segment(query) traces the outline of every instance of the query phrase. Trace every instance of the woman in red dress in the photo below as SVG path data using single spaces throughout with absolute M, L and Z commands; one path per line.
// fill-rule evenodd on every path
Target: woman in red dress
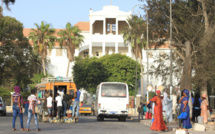
M 162 104 L 160 96 L 161 96 L 161 93 L 158 89 L 157 94 L 157 96 L 156 96 L 151 99 L 150 98 L 150 102 L 154 102 L 155 103 L 154 112 L 154 120 L 150 129 L 156 131 L 163 131 L 167 129 L 166 125 L 165 124 L 163 119 L 162 108 Z

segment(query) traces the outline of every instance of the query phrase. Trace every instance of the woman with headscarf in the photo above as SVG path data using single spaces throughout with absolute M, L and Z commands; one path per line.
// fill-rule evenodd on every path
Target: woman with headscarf
M 163 131 L 167 129 L 167 128 L 164 122 L 163 118 L 162 109 L 162 104 L 161 99 L 160 95 L 161 97 L 161 93 L 158 89 L 157 94 L 157 96 L 156 96 L 151 99 L 150 98 L 150 102 L 154 102 L 155 103 L 154 112 L 154 120 L 150 129 L 156 131 Z
M 13 125 L 13 131 L 17 130 L 15 128 L 15 123 L 17 115 L 19 115 L 20 119 L 21 131 L 24 131 L 23 122 L 23 117 L 21 105 L 22 102 L 23 104 L 22 99 L 20 92 L 20 88 L 19 86 L 15 86 L 14 89 L 15 92 L 14 92 L 12 96 L 13 96 L 12 102 L 13 100 L 13 122 L 12 127 Z
M 163 111 L 165 111 L 165 114 L 164 115 L 167 123 L 172 121 L 172 100 L 168 98 L 168 94 L 165 92 L 164 91 L 163 105 Z
M 185 89 L 181 92 L 183 92 L 183 95 L 179 101 L 180 104 L 181 102 L 181 106 L 180 111 L 181 113 L 186 112 L 188 116 L 187 119 L 185 119 L 181 120 L 183 124 L 183 128 L 188 129 L 192 128 L 192 127 L 189 115 L 190 113 L 190 109 L 188 104 L 189 100 L 189 95 L 190 97 L 189 92 L 189 90 Z
M 207 110 L 208 104 L 206 97 L 206 94 L 203 94 L 202 96 L 201 109 L 201 115 L 203 118 L 203 122 L 206 123 L 208 122 Z

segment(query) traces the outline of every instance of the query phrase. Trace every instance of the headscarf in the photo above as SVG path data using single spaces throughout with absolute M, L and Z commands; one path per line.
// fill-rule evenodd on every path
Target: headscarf
M 14 89 L 15 93 L 20 94 L 20 87 L 19 86 L 15 86 Z
M 16 94 L 20 94 L 20 87 L 19 86 L 15 86 L 14 89 L 14 90 Z M 21 104 L 23 104 L 23 100 L 21 96 L 20 99 L 21 97 Z
M 189 98 L 190 97 L 189 92 L 189 90 L 185 89 L 184 88 L 183 93 L 185 93 L 188 97 Z

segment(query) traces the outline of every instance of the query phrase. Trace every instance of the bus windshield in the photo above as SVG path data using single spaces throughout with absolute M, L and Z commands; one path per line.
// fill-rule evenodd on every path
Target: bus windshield
M 101 90 L 101 96 L 104 97 L 126 97 L 126 85 L 124 84 L 103 84 Z

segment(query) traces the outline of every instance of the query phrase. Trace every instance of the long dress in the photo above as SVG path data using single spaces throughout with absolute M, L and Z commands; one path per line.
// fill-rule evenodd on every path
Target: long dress
M 185 110 L 185 111 L 188 115 L 188 118 L 187 119 L 181 120 L 183 124 L 183 128 L 188 129 L 192 128 L 191 120 L 190 119 L 190 114 L 189 116 L 190 112 L 190 109 L 188 103 L 187 104 Z M 184 97 L 181 101 L 181 107 L 180 112 L 182 113 L 183 112 L 184 104 L 185 101 L 189 101 L 189 97 Z
M 165 118 L 167 122 L 172 122 L 172 100 L 167 97 L 167 93 L 164 93 L 163 106 L 163 111 L 165 111 L 164 114 L 165 112 L 164 116 L 165 114 Z
M 207 109 L 208 103 L 206 99 L 204 99 L 201 103 L 201 115 L 203 118 L 203 122 L 206 123 L 208 122 L 207 111 Z
M 150 129 L 152 130 L 159 131 L 163 131 L 167 129 L 167 128 L 164 122 L 162 112 L 162 107 L 161 98 L 156 96 L 151 99 L 149 100 L 155 102 L 154 113 L 154 120 Z

